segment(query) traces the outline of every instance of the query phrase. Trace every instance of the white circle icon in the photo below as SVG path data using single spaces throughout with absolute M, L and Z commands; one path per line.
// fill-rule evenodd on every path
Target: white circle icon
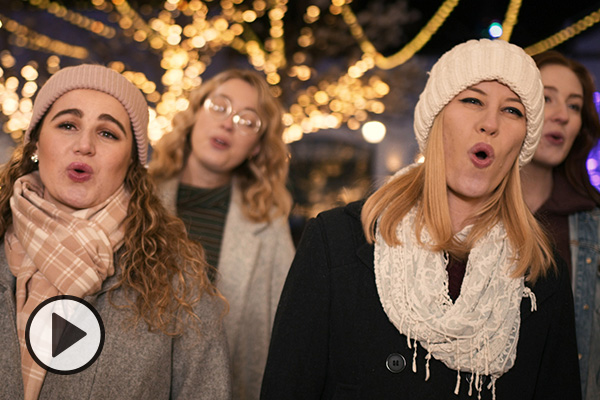
M 90 366 L 99 356 L 103 348 L 105 336 L 104 326 L 99 314 L 89 303 L 78 297 L 64 295 L 49 298 L 36 307 L 28 319 L 25 335 L 27 347 L 31 356 L 40 366 L 49 371 L 58 374 L 73 374 L 81 371 Z

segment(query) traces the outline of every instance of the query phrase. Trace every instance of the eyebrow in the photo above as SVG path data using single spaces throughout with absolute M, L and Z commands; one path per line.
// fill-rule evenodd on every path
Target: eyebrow
M 570 93 L 567 98 L 577 98 L 583 100 L 583 95 L 581 95 L 577 93 Z M 558 92 L 559 91 L 557 87 L 544 85 L 544 89 L 546 89 L 550 90 L 554 92 Z
M 63 115 L 66 115 L 70 114 L 75 116 L 79 118 L 83 118 L 83 113 L 80 109 L 72 108 L 71 109 L 67 109 L 59 111 L 51 120 L 52 121 Z M 119 121 L 109 114 L 103 113 L 97 119 L 112 122 L 117 125 L 125 136 L 127 136 L 126 130 L 120 121 Z
M 224 94 L 218 93 L 213 92 L 211 95 L 207 96 L 207 100 L 214 96 L 214 97 L 218 97 L 217 96 L 226 98 L 230 103 L 232 108 L 232 112 L 236 113 L 241 111 L 248 110 L 252 111 L 258 114 L 258 111 L 253 107 L 244 107 L 238 110 L 233 108 L 233 100 L 228 96 Z
M 106 114 L 104 113 L 100 115 L 98 119 L 112 122 L 116 124 L 121 130 L 125 136 L 127 136 L 126 131 L 124 127 L 121 123 L 120 121 L 119 121 L 109 114 Z
M 84 115 L 83 114 L 81 110 L 77 109 L 67 109 L 60 111 L 50 120 L 53 121 L 62 115 L 71 114 L 72 114 L 80 118 Z
M 480 89 L 478 88 L 470 87 L 464 90 L 469 90 L 474 91 L 483 95 L 487 95 L 487 93 Z M 507 99 L 507 101 L 516 102 L 523 104 L 519 97 L 511 97 Z

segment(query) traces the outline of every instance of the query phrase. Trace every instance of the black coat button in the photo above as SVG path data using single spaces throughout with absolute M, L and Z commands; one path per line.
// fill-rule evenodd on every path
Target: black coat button
M 406 361 L 404 357 L 400 354 L 396 353 L 391 353 L 387 358 L 386 362 L 386 366 L 389 371 L 393 373 L 399 373 L 403 371 L 406 366 Z

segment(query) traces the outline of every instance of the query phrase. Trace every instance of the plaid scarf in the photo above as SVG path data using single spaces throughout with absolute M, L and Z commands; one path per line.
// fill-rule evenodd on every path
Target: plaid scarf
M 13 222 L 5 234 L 5 246 L 7 259 L 11 272 L 16 278 L 16 304 L 18 337 L 20 342 L 23 381 L 26 400 L 38 398 L 47 371 L 33 360 L 26 347 L 25 330 L 29 316 L 40 303 L 51 297 L 59 295 L 71 295 L 83 298 L 98 291 L 106 278 L 114 273 L 113 254 L 122 244 L 124 233 L 121 225 L 126 215 L 130 196 L 123 185 L 103 203 L 88 209 L 78 210 L 72 213 L 64 212 L 43 198 L 44 189 L 37 171 L 19 178 L 15 183 L 13 195 L 10 200 Z

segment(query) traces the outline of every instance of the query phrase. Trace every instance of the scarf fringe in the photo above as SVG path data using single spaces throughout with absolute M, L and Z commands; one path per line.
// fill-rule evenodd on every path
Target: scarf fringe
M 528 287 L 525 287 L 523 293 L 523 298 L 527 297 L 530 299 L 531 305 L 531 312 L 537 311 L 537 302 L 536 297 L 532 290 Z
M 429 364 L 430 366 L 430 360 L 432 356 L 431 353 L 432 352 L 428 350 L 426 357 L 425 356 L 426 362 L 426 370 L 425 381 L 428 381 L 430 376 L 430 369 Z M 428 340 L 428 348 L 430 348 L 430 344 Z
M 461 371 L 471 374 L 469 382 L 469 395 L 473 394 L 473 386 L 480 396 L 484 385 L 484 376 L 494 377 L 494 381 L 511 368 L 515 361 L 520 322 L 520 304 L 523 297 L 530 297 L 533 312 L 537 309 L 535 296 L 525 285 L 524 278 L 514 279 L 509 274 L 514 266 L 514 250 L 509 242 L 503 224 L 492 226 L 490 231 L 473 246 L 467 261 L 466 272 L 460 297 L 453 303 L 447 293 L 447 274 L 444 268 L 448 261 L 448 254 L 430 251 L 426 246 L 432 240 L 425 228 L 420 239 L 415 238 L 414 229 L 417 211 L 415 206 L 402 220 L 396 229 L 396 234 L 402 246 L 390 246 L 381 238 L 381 233 L 377 228 L 374 253 L 375 281 L 382 306 L 391 321 L 401 334 L 406 336 L 407 347 L 413 351 L 412 370 L 417 374 L 417 342 L 425 348 L 425 381 L 431 380 L 430 360 L 432 356 L 442 362 L 449 368 L 457 371 L 455 394 L 460 392 Z M 468 227 L 457 235 L 460 241 L 468 234 Z M 484 321 L 479 318 L 480 313 L 488 316 Z M 495 382 L 490 388 L 495 391 Z
M 415 338 L 414 343 L 414 349 L 413 356 L 412 369 L 415 374 L 417 371 L 417 366 L 416 362 L 417 354 L 417 342 Z

